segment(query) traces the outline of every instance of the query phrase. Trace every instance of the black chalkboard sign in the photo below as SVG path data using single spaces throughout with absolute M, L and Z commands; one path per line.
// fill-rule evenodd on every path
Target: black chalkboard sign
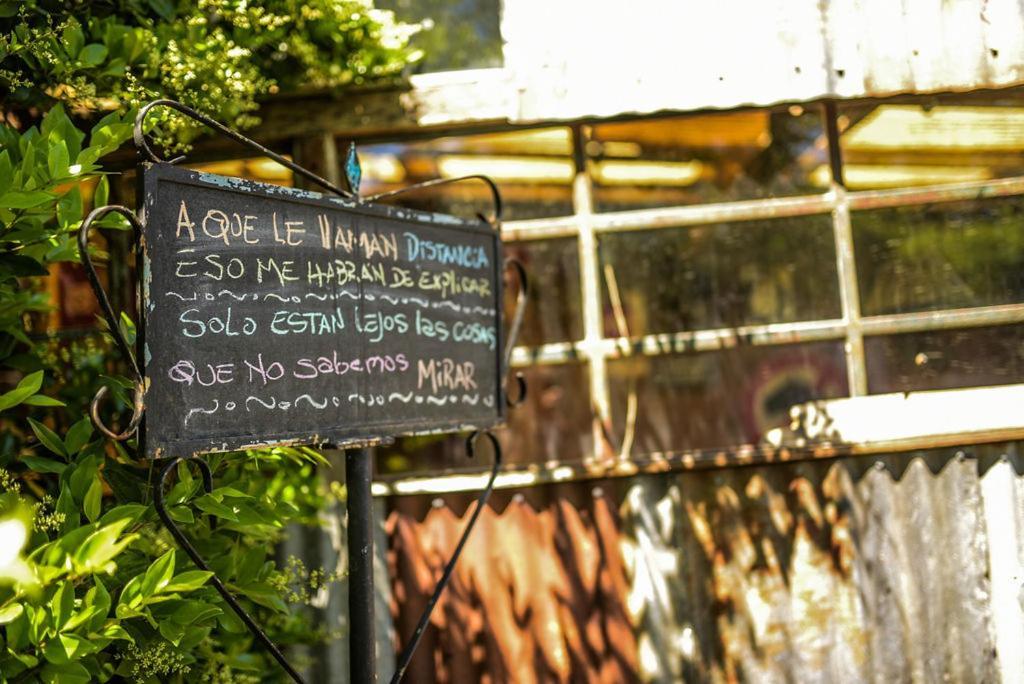
M 156 164 L 144 166 L 142 325 L 146 410 L 142 436 L 148 458 L 182 456 L 273 444 L 348 444 L 404 435 L 491 427 L 503 421 L 501 294 L 502 246 L 497 232 L 487 223 L 370 204 Z

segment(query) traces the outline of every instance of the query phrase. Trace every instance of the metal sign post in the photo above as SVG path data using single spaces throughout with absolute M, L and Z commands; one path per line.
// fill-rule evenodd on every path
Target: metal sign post
M 373 506 L 371 490 L 372 472 L 371 452 L 367 449 L 350 449 L 345 451 L 345 464 L 347 499 L 347 533 L 349 584 L 348 604 L 349 608 L 350 682 L 374 682 L 377 678 L 376 673 L 373 559 Z
M 501 463 L 500 445 L 490 429 L 504 422 L 507 408 L 525 399 L 523 375 L 515 373 L 516 399 L 503 388 L 527 301 L 526 272 L 520 263 L 503 259 L 500 238 L 501 196 L 492 180 L 482 176 L 435 180 L 372 197 L 359 198 L 360 166 L 352 145 L 344 167 L 347 188 L 341 188 L 221 124 L 175 101 L 160 100 L 144 105 L 135 121 L 134 140 L 139 153 L 140 213 L 118 206 L 97 207 L 83 222 L 78 238 L 82 261 L 116 345 L 135 378 L 131 421 L 121 432 L 106 426 L 99 412 L 107 390 L 101 386 L 91 404 L 91 422 L 107 437 L 121 442 L 137 436 L 138 455 L 161 465 L 154 487 L 154 508 L 174 539 L 201 570 L 209 566 L 167 512 L 164 490 L 181 464 L 198 467 L 206 493 L 212 490 L 212 473 L 202 454 L 277 445 L 333 445 L 345 450 L 348 526 L 350 669 L 352 683 L 376 681 L 373 573 L 372 457 L 366 446 L 391 442 L 397 436 L 470 430 L 466 452 L 472 457 L 479 436 L 486 436 L 495 455 L 490 478 L 414 632 L 400 655 L 392 682 L 400 681 L 493 486 Z M 184 170 L 154 154 L 145 137 L 146 117 L 156 107 L 170 108 L 271 159 L 330 192 L 330 196 Z M 129 348 L 88 253 L 89 230 L 110 212 L 126 217 L 134 231 L 141 290 L 136 355 Z M 383 205 L 376 202 L 418 189 L 471 180 L 486 183 L 494 200 L 494 216 L 472 222 Z M 302 682 L 300 674 L 216 575 L 210 583 L 293 680 Z M 502 276 L 507 271 L 518 283 L 516 310 L 507 329 L 502 320 Z

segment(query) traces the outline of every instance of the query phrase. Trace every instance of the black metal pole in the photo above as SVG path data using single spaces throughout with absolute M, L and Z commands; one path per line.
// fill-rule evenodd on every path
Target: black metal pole
M 373 548 L 373 514 L 371 489 L 372 453 L 369 449 L 350 449 L 345 451 L 347 502 L 347 534 L 349 579 L 348 583 L 350 680 L 351 684 L 371 684 L 376 682 L 376 669 L 374 623 Z

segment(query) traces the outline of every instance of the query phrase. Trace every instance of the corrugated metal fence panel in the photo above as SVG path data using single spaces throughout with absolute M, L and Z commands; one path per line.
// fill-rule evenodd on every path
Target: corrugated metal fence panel
M 432 628 L 424 635 L 406 680 L 412 682 L 547 682 L 551 681 L 630 682 L 636 669 L 635 639 L 625 604 L 629 587 L 619 547 L 621 527 L 613 498 L 592 497 L 590 487 L 567 485 L 531 489 L 518 493 L 496 492 L 465 548 L 448 589 L 432 615 Z M 462 530 L 471 496 L 447 496 L 443 502 L 425 497 L 397 497 L 387 523 L 392 545 L 390 556 L 395 604 L 395 626 L 400 635 L 409 635 Z
M 989 570 L 992 587 L 992 621 L 996 638 L 997 655 L 1003 682 L 1024 682 L 1024 541 L 1024 467 L 1024 459 L 1019 452 L 1013 452 L 1008 458 L 998 459 L 987 471 L 982 480 L 985 519 L 989 553 Z
M 638 677 L 647 681 L 876 682 L 1017 682 L 1024 671 L 1024 460 L 1013 445 L 955 450 L 662 475 L 500 493 L 485 513 L 422 648 L 411 681 L 626 681 Z M 468 497 L 401 497 L 392 500 L 388 523 L 396 626 L 407 635 L 466 518 Z
M 637 479 L 628 491 L 623 531 L 634 571 L 633 578 L 648 576 L 664 583 L 666 596 L 633 601 L 639 621 L 640 662 L 647 678 L 669 681 L 683 674 L 718 681 L 741 679 L 766 682 L 935 681 L 985 682 L 994 680 L 984 524 L 975 462 L 952 460 L 935 474 L 923 458 L 896 457 L 882 459 L 865 473 L 857 461 L 729 470 L 709 475 Z M 672 606 L 671 612 L 644 610 L 654 604 Z M 673 559 L 652 561 L 651 552 Z M 694 586 L 688 577 L 699 577 L 702 585 Z

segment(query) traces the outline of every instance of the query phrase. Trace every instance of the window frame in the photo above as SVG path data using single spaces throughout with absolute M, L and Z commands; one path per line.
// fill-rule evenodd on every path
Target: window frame
M 594 453 L 583 463 L 550 463 L 504 467 L 495 486 L 504 487 L 672 470 L 910 450 L 1024 438 L 1024 419 L 1000 410 L 986 418 L 977 410 L 978 401 L 1024 399 L 1024 383 L 881 395 L 868 393 L 864 337 L 870 336 L 1024 323 L 1024 303 L 869 316 L 861 314 L 851 211 L 1024 195 L 1024 177 L 852 192 L 844 184 L 836 101 L 798 103 L 805 108 L 819 106 L 828 145 L 830 186 L 820 194 L 597 213 L 595 209 L 593 165 L 586 152 L 594 122 L 566 124 L 572 136 L 572 215 L 505 222 L 502 228 L 503 240 L 522 242 L 573 237 L 578 251 L 583 338 L 578 340 L 515 348 L 512 359 L 513 367 L 578 362 L 586 365 L 591 399 Z M 602 235 L 661 229 L 683 229 L 725 222 L 826 214 L 831 217 L 841 308 L 840 318 L 642 335 L 630 338 L 605 336 L 598 242 Z M 773 445 L 738 444 L 721 449 L 689 450 L 649 454 L 617 453 L 608 440 L 612 418 L 607 361 L 637 354 L 650 355 L 721 350 L 742 345 L 778 346 L 820 341 L 843 341 L 850 397 L 813 403 L 822 410 L 833 406 L 846 423 L 846 433 L 859 435 L 855 441 L 834 441 L 797 436 Z M 487 474 L 476 469 L 431 476 L 420 474 L 382 475 L 374 490 L 378 495 L 465 491 L 484 486 Z M 476 134 L 480 128 L 450 128 L 429 137 Z M 921 102 L 926 99 L 902 96 L 890 99 L 859 100 L 855 103 Z M 902 431 L 870 426 L 884 417 L 886 423 L 906 422 L 910 427 Z M 545 122 L 527 128 L 559 126 L 558 122 Z M 523 130 L 523 126 L 509 127 L 501 130 Z M 935 421 L 936 412 L 947 418 Z

